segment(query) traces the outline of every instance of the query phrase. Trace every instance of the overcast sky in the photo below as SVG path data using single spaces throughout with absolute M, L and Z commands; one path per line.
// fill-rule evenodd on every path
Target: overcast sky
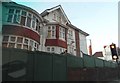
M 46 9 L 59 5 L 61 5 L 68 18 L 71 22 L 74 25 L 80 29 L 90 34 L 91 35 L 87 37 L 89 43 L 89 39 L 91 39 L 92 43 L 93 50 L 93 54 L 97 51 L 103 51 L 103 46 L 106 45 L 110 45 L 112 42 L 118 45 L 118 0 L 108 0 L 104 1 L 96 0 L 84 1 L 79 1 L 75 0 L 74 2 L 65 0 L 61 2 L 60 1 L 56 2 L 53 1 L 49 2 L 45 1 L 47 0 L 41 1 L 42 0 L 37 1 L 33 0 L 29 0 L 29 3 L 28 1 L 22 2 L 19 0 L 12 0 L 18 3 L 32 8 L 38 12 L 40 13 L 44 11 Z

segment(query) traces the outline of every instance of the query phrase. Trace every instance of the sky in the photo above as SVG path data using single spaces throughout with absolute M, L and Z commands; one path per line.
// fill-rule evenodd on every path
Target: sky
M 61 5 L 65 13 L 72 24 L 82 30 L 90 34 L 87 38 L 87 43 L 89 46 L 89 39 L 91 39 L 92 43 L 93 54 L 98 51 L 103 51 L 103 47 L 106 45 L 110 45 L 111 43 L 115 43 L 118 47 L 118 0 L 102 0 L 104 1 L 96 0 L 89 0 L 89 2 L 85 0 L 84 1 L 80 1 L 74 0 L 76 1 L 70 1 L 68 2 L 67 0 L 61 1 L 49 1 L 49 2 L 45 0 L 43 1 L 36 0 L 38 1 L 33 0 L 23 1 L 25 2 L 18 0 L 12 0 L 20 4 L 30 7 L 40 13 L 44 11 L 46 9 L 48 9 L 58 5 Z

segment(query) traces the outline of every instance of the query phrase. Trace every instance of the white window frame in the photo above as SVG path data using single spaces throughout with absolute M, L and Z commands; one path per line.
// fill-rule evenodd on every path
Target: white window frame
M 52 39 L 56 39 L 56 26 L 54 25 L 49 26 L 47 27 L 47 39 Z M 48 31 L 50 31 L 50 37 L 48 38 Z M 53 30 L 54 32 L 54 36 L 51 34 L 53 34 Z M 50 29 L 48 28 L 49 27 L 50 27 Z M 53 28 L 54 26 L 54 29 Z
M 59 31 L 59 39 L 66 41 L 65 40 L 65 35 L 66 37 L 65 32 L 65 28 L 64 28 L 60 26 Z

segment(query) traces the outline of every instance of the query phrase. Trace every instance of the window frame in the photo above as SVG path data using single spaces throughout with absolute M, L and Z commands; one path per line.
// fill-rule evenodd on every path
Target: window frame
M 54 25 L 50 25 L 52 26 L 47 26 L 47 39 L 55 39 L 56 37 L 56 26 Z M 54 28 L 53 29 L 53 27 L 54 27 Z

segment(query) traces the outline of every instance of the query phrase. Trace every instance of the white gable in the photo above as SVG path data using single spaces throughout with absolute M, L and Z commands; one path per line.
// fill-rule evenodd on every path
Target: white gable
M 43 15 L 44 18 L 48 20 L 50 21 L 48 22 L 58 22 L 62 24 L 70 23 L 70 21 L 68 19 L 61 6 L 60 5 L 55 7 L 54 7 L 50 9 L 48 9 L 45 11 L 43 12 L 45 13 L 47 14 Z M 47 12 L 48 13 L 46 13 L 46 12 Z

